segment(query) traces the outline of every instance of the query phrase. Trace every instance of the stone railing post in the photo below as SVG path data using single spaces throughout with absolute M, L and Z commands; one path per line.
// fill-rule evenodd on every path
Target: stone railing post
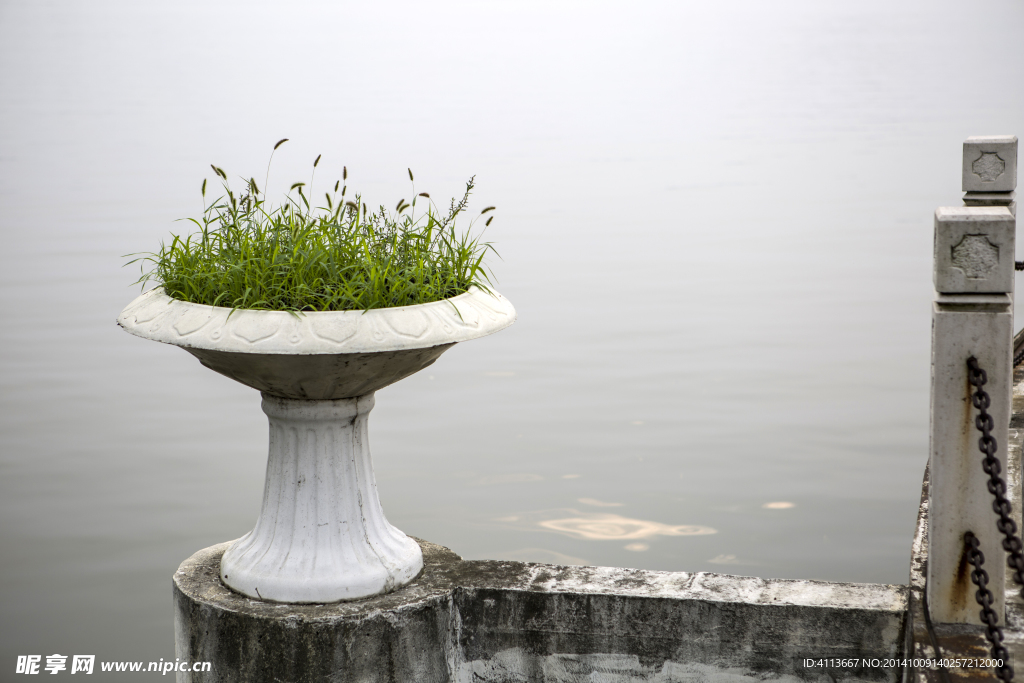
M 1018 140 L 1013 134 L 1002 136 L 971 136 L 963 144 L 962 190 L 965 194 L 963 199 L 965 206 L 1006 206 L 1015 216 L 1016 204 L 1015 198 Z
M 935 212 L 934 267 L 935 301 L 933 306 L 930 459 L 929 548 L 927 598 L 933 622 L 981 624 L 964 549 L 964 533 L 971 530 L 979 537 L 1000 623 L 1005 623 L 1004 590 L 1006 560 L 981 463 L 971 386 L 968 381 L 967 359 L 973 355 L 988 375 L 986 389 L 991 398 L 990 412 L 1004 477 L 1012 391 L 1012 303 L 1015 249 L 1015 219 L 1012 211 L 1016 172 L 1016 137 L 970 137 L 964 144 L 963 182 L 965 207 L 940 208 Z

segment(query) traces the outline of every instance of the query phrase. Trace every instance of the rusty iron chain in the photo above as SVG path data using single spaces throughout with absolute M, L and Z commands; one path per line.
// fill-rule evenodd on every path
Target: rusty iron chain
M 988 573 L 983 569 L 984 555 L 980 549 L 979 539 L 969 530 L 964 536 L 966 559 L 974 568 L 971 573 L 970 579 L 978 589 L 975 595 L 976 601 L 982 607 L 979 617 L 986 626 L 986 637 L 992 647 L 991 652 L 992 658 L 1002 661 L 1002 666 L 996 667 L 996 676 L 1001 680 L 1007 683 L 1013 680 L 1014 673 L 1013 669 L 1009 664 L 1009 654 L 1007 649 L 1003 644 L 1004 633 L 998 625 L 998 615 L 992 607 L 994 596 L 987 586 L 989 579 Z
M 998 517 L 996 528 L 1004 537 L 1002 545 L 1008 555 L 1007 564 L 1013 571 L 1013 579 L 1017 585 L 1024 587 L 1024 545 L 1017 535 L 1017 525 L 1011 517 L 1012 507 L 1010 502 L 1006 497 L 1007 486 L 1001 475 L 1001 464 L 995 456 L 998 447 L 996 439 L 990 434 L 995 422 L 987 411 L 992 401 L 983 387 L 987 382 L 987 374 L 979 365 L 977 359 L 973 356 L 967 360 L 969 381 L 975 388 L 972 398 L 972 405 L 980 411 L 975 420 L 976 428 L 983 434 L 979 440 L 979 449 L 986 456 L 982 461 L 982 469 L 989 477 L 987 488 L 994 498 L 992 508 Z
M 987 488 L 994 498 L 992 506 L 997 516 L 996 528 L 1003 536 L 1002 546 L 1007 554 L 1007 563 L 1013 572 L 1012 577 L 1017 585 L 1024 586 L 1024 546 L 1017 534 L 1017 525 L 1011 517 L 1012 505 L 1006 497 L 1007 485 L 1001 474 L 1001 464 L 995 456 L 998 449 L 998 443 L 991 433 L 995 422 L 987 410 L 991 405 L 991 396 L 983 389 L 987 381 L 987 373 L 980 366 L 976 358 L 972 355 L 967 361 L 969 383 L 976 389 L 971 396 L 972 405 L 979 411 L 974 424 L 982 435 L 978 441 L 979 449 L 984 456 L 982 463 L 983 470 L 989 477 Z M 997 625 L 997 614 L 991 609 L 992 593 L 987 589 L 988 575 L 982 568 L 984 557 L 980 549 L 980 542 L 972 532 L 968 531 L 964 538 L 968 562 L 975 566 L 970 578 L 977 587 L 976 600 L 982 607 L 980 618 L 987 628 L 986 636 L 992 646 L 992 658 L 1002 659 L 1004 666 L 997 668 L 996 676 L 1008 683 L 1013 677 L 1013 668 L 1009 665 L 1007 649 L 1002 645 L 1003 632 Z
M 1015 355 L 1013 359 L 1013 367 L 1015 368 L 1021 364 L 1024 360 L 1024 349 L 1023 349 Z

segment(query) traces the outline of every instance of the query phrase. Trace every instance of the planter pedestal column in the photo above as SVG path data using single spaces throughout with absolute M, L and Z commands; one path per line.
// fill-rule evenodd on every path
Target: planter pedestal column
M 390 592 L 410 583 L 424 568 L 419 545 L 385 520 L 377 494 L 367 439 L 367 417 L 374 404 L 374 392 L 426 368 L 456 344 L 486 336 L 512 325 L 516 318 L 514 306 L 498 293 L 471 287 L 465 293 L 440 301 L 408 306 L 365 310 L 295 312 L 217 307 L 171 299 L 160 287 L 142 294 L 121 312 L 117 324 L 133 335 L 183 348 L 208 368 L 263 393 L 263 409 L 270 421 L 270 447 L 262 510 L 255 528 L 224 551 L 220 579 L 225 586 L 250 598 L 269 602 L 319 604 L 361 599 Z
M 329 400 L 305 400 L 282 398 L 264 393 L 262 407 L 269 419 L 270 428 L 267 472 L 261 513 L 254 530 L 234 543 L 223 556 L 220 579 L 231 589 L 257 599 L 296 603 L 325 603 L 357 599 L 388 592 L 409 583 L 423 569 L 420 545 L 386 521 L 378 497 L 369 450 L 367 421 L 374 404 L 373 392 L 356 398 Z

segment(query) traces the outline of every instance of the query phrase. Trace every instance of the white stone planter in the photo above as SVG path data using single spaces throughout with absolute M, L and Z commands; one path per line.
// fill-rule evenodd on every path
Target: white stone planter
M 232 310 L 177 301 L 155 288 L 126 306 L 116 322 L 136 336 L 183 347 L 209 368 L 263 392 L 263 408 L 270 422 L 268 468 L 261 513 L 254 529 L 231 546 L 221 561 L 221 578 L 228 587 L 254 598 L 279 602 L 324 603 L 357 599 L 394 590 L 412 580 L 423 568 L 419 545 L 386 521 L 378 499 L 368 443 L 367 422 L 375 391 L 429 366 L 450 346 L 499 331 L 515 322 L 516 312 L 507 299 L 475 289 L 448 300 L 424 305 L 367 311 L 317 312 L 295 315 L 279 311 Z

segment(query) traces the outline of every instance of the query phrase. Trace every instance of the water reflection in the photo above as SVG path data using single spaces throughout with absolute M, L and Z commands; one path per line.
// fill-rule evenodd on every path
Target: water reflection
M 533 531 L 538 527 L 546 530 L 553 531 L 578 539 L 589 540 L 632 540 L 647 539 L 659 536 L 690 536 L 716 534 L 717 530 L 710 527 L 697 525 L 672 525 L 654 521 L 635 519 L 609 513 L 587 513 L 572 509 L 557 509 L 519 514 L 495 519 L 494 521 L 510 525 L 518 529 Z

